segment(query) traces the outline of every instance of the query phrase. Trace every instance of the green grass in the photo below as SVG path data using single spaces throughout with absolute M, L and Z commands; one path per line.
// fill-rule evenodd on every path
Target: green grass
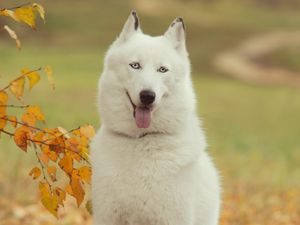
M 174 1 L 171 8 L 167 3 L 161 12 L 139 13 L 145 32 L 161 35 L 174 17 L 182 15 L 186 20 L 188 45 L 194 70 L 194 82 L 199 104 L 199 113 L 202 118 L 210 146 L 209 149 L 223 174 L 225 186 L 241 181 L 247 183 L 260 183 L 273 188 L 289 187 L 295 185 L 300 186 L 300 150 L 300 125 L 299 121 L 300 107 L 300 90 L 283 87 L 267 86 L 255 86 L 221 76 L 213 67 L 211 62 L 216 53 L 225 49 L 232 48 L 245 39 L 253 35 L 280 30 L 290 30 L 298 28 L 300 24 L 300 15 L 296 8 L 269 8 L 259 5 L 242 3 L 238 1 L 216 1 L 210 4 L 193 1 Z M 117 35 L 130 9 L 136 7 L 135 2 L 101 1 L 92 0 L 87 3 L 66 0 L 56 2 L 44 1 L 48 13 L 46 26 L 40 25 L 37 33 L 15 27 L 22 41 L 24 48 L 20 53 L 15 48 L 14 43 L 5 36 L 0 37 L 0 86 L 4 86 L 10 80 L 19 74 L 19 70 L 24 67 L 32 69 L 49 65 L 53 67 L 57 90 L 52 91 L 45 78 L 34 90 L 25 97 L 26 103 L 41 105 L 47 119 L 47 126 L 62 126 L 67 129 L 76 127 L 81 124 L 89 123 L 99 127 L 99 121 L 95 104 L 98 78 L 102 68 L 103 55 L 109 44 Z M 29 180 L 26 176 L 30 167 L 34 165 L 36 158 L 31 154 L 26 154 L 15 147 L 11 140 L 3 136 L 0 142 L 0 193 L 8 193 L 1 189 L 5 182 L 15 188 L 11 192 L 18 196 L 24 194 L 24 181 L 30 191 Z M 282 56 L 298 64 L 298 55 L 287 53 L 288 57 Z M 2 5 L 11 4 L 11 1 L 3 1 Z
M 299 150 L 300 142 L 298 136 L 300 129 L 299 123 L 297 119 L 300 111 L 300 101 L 299 97 L 300 91 L 281 87 L 252 86 L 240 82 L 227 79 L 217 79 L 205 77 L 201 78 L 197 77 L 194 81 L 199 100 L 199 112 L 204 121 L 204 126 L 207 132 L 210 149 L 221 167 L 221 171 L 226 171 L 226 180 L 235 179 L 250 183 L 254 174 L 257 183 L 267 183 L 275 187 L 279 185 L 287 186 L 292 185 L 300 185 L 299 180 L 300 168 L 299 170 L 300 156 Z

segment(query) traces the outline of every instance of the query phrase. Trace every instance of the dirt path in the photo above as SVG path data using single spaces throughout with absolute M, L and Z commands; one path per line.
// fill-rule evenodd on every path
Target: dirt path
M 295 72 L 290 71 L 283 68 L 273 67 L 266 67 L 259 64 L 256 59 L 268 54 L 278 49 L 288 47 L 300 45 L 300 31 L 295 31 L 291 32 L 280 32 L 263 35 L 246 40 L 239 46 L 237 48 L 228 50 L 217 55 L 214 60 L 214 65 L 222 72 L 234 77 L 248 82 L 274 84 L 282 84 L 296 87 L 300 87 L 300 74 Z

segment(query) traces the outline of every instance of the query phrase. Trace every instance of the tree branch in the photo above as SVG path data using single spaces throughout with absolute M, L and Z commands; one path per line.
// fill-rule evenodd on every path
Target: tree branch
M 24 73 L 12 81 L 6 86 L 0 90 L 0 91 L 4 91 L 10 87 L 14 81 L 15 81 L 31 73 L 36 72 L 41 70 L 42 69 L 40 66 L 40 68 L 26 72 L 27 73 Z
M 66 150 L 76 153 L 81 159 L 85 161 L 89 164 L 91 163 L 85 158 L 79 154 L 75 151 L 71 149 L 66 148 L 65 146 L 55 145 L 47 143 L 47 142 L 57 138 L 65 135 L 72 132 L 73 131 L 78 129 L 80 128 L 76 128 L 71 130 L 66 133 L 62 134 L 58 136 L 55 135 L 55 134 L 48 132 L 45 131 L 39 128 L 31 126 L 21 122 L 11 120 L 4 117 L 0 118 L 0 119 L 5 120 L 10 122 L 14 122 L 18 124 L 20 124 L 29 128 L 31 128 L 42 132 L 54 136 L 53 138 L 49 138 L 44 141 L 40 141 L 32 139 L 27 139 L 32 142 L 41 144 L 49 146 L 57 146 Z M 2 130 L 4 134 L 5 133 L 11 136 L 14 136 L 14 134 L 8 132 L 1 129 L 1 132 Z
M 83 160 L 89 164 L 91 163 L 85 158 L 77 152 L 71 149 L 67 148 L 64 146 L 62 146 L 58 144 L 52 144 L 46 143 L 49 139 L 45 141 L 41 141 L 32 139 L 26 139 L 34 143 L 37 143 L 48 146 L 56 146 L 64 149 L 65 150 L 72 152 L 76 154 Z
M 56 138 L 62 137 L 76 130 L 79 130 L 80 128 L 81 127 L 76 127 L 78 128 L 75 128 L 66 132 L 67 133 L 63 133 L 58 136 L 53 135 L 56 137 L 52 138 L 49 138 L 44 141 L 45 142 L 52 140 Z
M 12 137 L 14 136 L 14 134 L 2 129 L 0 129 L 0 131 Z
M 22 125 L 26 127 L 40 131 L 44 133 L 50 134 L 55 136 L 56 135 L 49 133 L 51 132 L 46 132 L 46 131 L 37 127 L 31 126 L 25 123 L 17 121 L 11 120 L 5 117 L 1 117 L 0 119 L 15 123 Z
M 5 107 L 18 108 L 27 108 L 30 106 L 28 105 L 23 105 L 19 106 L 15 105 L 0 105 L 0 107 Z

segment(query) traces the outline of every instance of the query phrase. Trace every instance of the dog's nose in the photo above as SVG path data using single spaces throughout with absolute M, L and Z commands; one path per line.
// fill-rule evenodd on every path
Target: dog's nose
M 150 90 L 144 90 L 140 92 L 140 100 L 142 104 L 147 105 L 148 105 L 152 104 L 155 100 L 155 92 L 154 92 Z

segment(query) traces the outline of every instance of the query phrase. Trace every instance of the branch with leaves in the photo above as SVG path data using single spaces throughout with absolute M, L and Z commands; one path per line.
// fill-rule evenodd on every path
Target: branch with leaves
M 17 22 L 21 22 L 26 24 L 35 30 L 36 28 L 36 20 L 37 14 L 39 15 L 41 19 L 45 22 L 45 11 L 43 7 L 39 4 L 35 3 L 26 3 L 19 6 L 10 8 L 0 8 L 0 16 L 4 16 L 12 18 L 13 20 Z M 8 26 L 9 25 L 4 25 L 2 29 L 6 31 L 12 39 L 14 39 L 19 50 L 20 48 L 21 50 L 21 43 L 15 31 Z
M 53 128 L 44 128 L 46 119 L 44 114 L 39 106 L 28 105 L 24 103 L 24 91 L 30 91 L 38 84 L 41 79 L 41 72 L 45 73 L 52 88 L 55 88 L 52 69 L 50 65 L 45 67 L 32 70 L 26 68 L 22 69 L 20 75 L 0 89 L 0 139 L 2 134 L 12 137 L 15 143 L 22 151 L 26 152 L 30 149 L 33 150 L 37 159 L 37 165 L 32 168 L 29 174 L 35 180 L 39 180 L 39 187 L 42 204 L 54 215 L 57 216 L 58 208 L 63 206 L 68 194 L 76 199 L 78 207 L 81 205 L 85 197 L 84 185 L 90 185 L 91 181 L 91 168 L 89 162 L 89 143 L 91 139 L 95 134 L 94 128 L 90 125 L 81 126 L 68 131 L 60 126 Z M 0 9 L 0 16 L 7 16 L 18 22 L 22 22 L 35 29 L 36 14 L 39 14 L 41 18 L 45 21 L 45 13 L 44 9 L 41 5 L 34 3 L 27 3 L 16 7 Z M 6 25 L 2 28 L 7 31 L 12 38 L 16 40 L 17 47 L 21 49 L 21 44 L 15 32 Z M 68 181 L 67 185 L 62 186 L 61 182 L 57 182 L 60 174 L 62 180 L 64 176 Z M 13 98 L 17 99 L 21 103 L 17 105 L 10 103 Z M 13 111 L 21 111 L 21 117 L 19 113 L 10 113 Z M 87 202 L 88 211 L 91 207 L 90 202 Z
M 21 106 L 8 104 L 11 98 L 13 97 L 22 102 L 26 83 L 28 81 L 28 90 L 31 90 L 38 82 L 41 76 L 39 72 L 41 68 L 31 71 L 24 69 L 18 77 L 0 90 L 0 133 L 11 136 L 18 147 L 26 153 L 29 147 L 33 149 L 37 158 L 38 165 L 33 168 L 29 174 L 35 179 L 40 179 L 39 186 L 41 196 L 41 200 L 45 207 L 53 214 L 57 216 L 58 207 L 63 205 L 67 194 L 72 195 L 76 200 L 79 207 L 83 201 L 85 193 L 84 188 L 84 184 L 90 184 L 91 170 L 89 163 L 89 142 L 95 133 L 94 128 L 89 125 L 76 128 L 68 131 L 62 127 L 50 128 L 41 128 L 36 125 L 39 123 L 45 123 L 45 117 L 40 107 L 29 105 Z M 62 187 L 58 185 L 56 174 L 57 170 L 61 170 L 65 176 L 69 180 L 68 185 Z M 8 114 L 7 109 L 9 107 L 18 110 L 24 110 L 19 119 L 16 115 Z M 45 71 L 49 72 L 49 68 Z M 50 77 L 52 78 L 52 72 Z

